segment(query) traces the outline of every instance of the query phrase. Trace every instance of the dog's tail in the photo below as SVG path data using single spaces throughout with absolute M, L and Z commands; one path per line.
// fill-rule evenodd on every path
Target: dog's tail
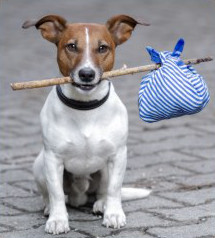
M 122 188 L 121 191 L 122 201 L 126 201 L 131 200 L 139 199 L 147 197 L 151 192 L 151 190 L 139 188 Z

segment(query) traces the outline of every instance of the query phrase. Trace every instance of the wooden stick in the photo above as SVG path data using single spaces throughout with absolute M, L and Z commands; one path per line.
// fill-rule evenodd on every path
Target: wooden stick
M 10 83 L 13 90 L 30 89 L 34 88 L 38 88 L 56 85 L 59 84 L 64 84 L 73 82 L 73 80 L 69 77 L 64 77 L 60 78 L 56 78 L 40 80 L 25 82 Z M 150 64 L 152 65 L 148 65 L 131 68 L 113 70 L 113 71 L 106 72 L 102 75 L 102 79 L 112 78 L 113 77 L 136 73 L 149 71 L 158 69 L 160 66 L 160 64 Z M 214 59 L 211 57 L 204 57 L 206 58 L 192 59 L 186 59 L 182 61 L 187 65 L 194 64 L 199 64 L 199 63 L 212 61 Z

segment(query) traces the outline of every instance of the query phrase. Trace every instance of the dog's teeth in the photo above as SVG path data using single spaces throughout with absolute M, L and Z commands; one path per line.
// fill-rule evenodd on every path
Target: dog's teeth
M 80 85 L 80 88 L 84 90 L 89 90 L 94 88 L 94 85 Z

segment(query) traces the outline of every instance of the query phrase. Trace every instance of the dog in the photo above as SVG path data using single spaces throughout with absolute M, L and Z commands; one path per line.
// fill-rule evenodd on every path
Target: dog
M 45 207 L 43 213 L 49 217 L 44 228 L 47 233 L 55 234 L 66 233 L 70 230 L 65 202 L 65 194 L 68 195 L 68 204 L 77 207 L 83 205 L 87 202 L 87 194 L 96 192 L 96 200 L 93 206 L 93 213 L 103 213 L 103 225 L 107 227 L 119 228 L 125 226 L 126 218 L 122 208 L 121 200 L 140 198 L 149 195 L 150 191 L 146 189 L 122 188 L 123 179 L 126 168 L 127 154 L 128 117 L 126 108 L 117 95 L 112 84 L 108 79 L 100 80 L 103 72 L 111 70 L 114 64 L 115 48 L 129 39 L 136 25 L 150 25 L 145 22 L 126 15 L 119 15 L 111 17 L 105 24 L 69 23 L 62 17 L 57 15 L 47 15 L 39 20 L 27 21 L 23 24 L 23 28 L 34 26 L 41 31 L 43 38 L 55 44 L 57 48 L 57 60 L 62 76 L 71 76 L 73 83 L 55 86 L 49 94 L 40 114 L 43 142 L 43 146 L 34 163 L 33 170 L 38 189 L 43 197 Z

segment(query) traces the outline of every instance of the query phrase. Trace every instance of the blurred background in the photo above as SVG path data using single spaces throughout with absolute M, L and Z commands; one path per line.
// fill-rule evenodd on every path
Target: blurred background
M 1 0 L 0 5 L 0 20 L 1 28 L 0 47 L 1 53 L 1 69 L 0 73 L 2 94 L 6 94 L 11 93 L 8 83 L 18 81 L 37 80 L 50 77 L 59 76 L 59 72 L 56 60 L 56 47 L 49 42 L 44 40 L 36 29 L 32 28 L 25 30 L 21 28 L 24 21 L 28 19 L 38 19 L 47 14 L 58 14 L 63 16 L 70 22 L 90 22 L 105 23 L 107 19 L 116 14 L 128 14 L 141 17 L 152 24 L 150 27 L 138 26 L 129 41 L 118 47 L 116 54 L 116 61 L 115 68 L 119 68 L 125 63 L 129 67 L 151 63 L 145 50 L 145 46 L 149 45 L 159 50 L 171 50 L 179 37 L 185 38 L 185 48 L 182 56 L 191 58 L 211 55 L 215 55 L 215 49 L 214 45 L 215 33 L 214 25 L 215 19 L 215 0 L 161 0 L 163 1 L 155 0 L 110 0 L 106 1 L 98 0 L 39 0 L 35 1 L 23 0 Z M 116 80 L 116 84 L 122 87 L 127 84 L 127 79 L 129 85 L 137 89 L 141 74 L 140 75 L 128 76 Z M 212 63 L 207 63 L 200 66 L 198 70 L 205 72 L 211 67 Z M 41 90 L 24 91 L 24 93 L 40 93 Z M 17 96 L 20 92 L 12 92 Z

